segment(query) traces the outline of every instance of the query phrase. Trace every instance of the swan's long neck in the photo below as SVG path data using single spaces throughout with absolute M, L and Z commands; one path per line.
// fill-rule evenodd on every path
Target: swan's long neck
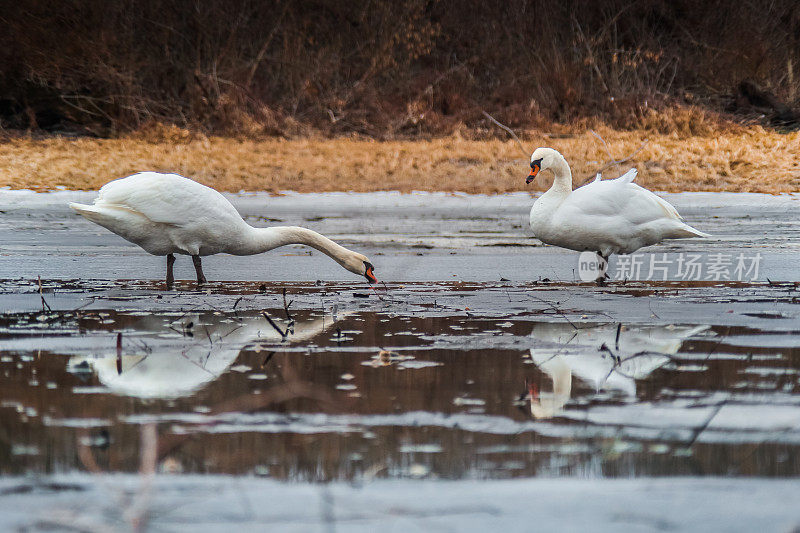
M 341 246 L 330 239 L 310 229 L 293 226 L 256 228 L 251 227 L 242 243 L 235 253 L 239 255 L 252 255 L 268 251 L 288 244 L 300 244 L 309 246 L 318 250 L 331 257 L 344 267 L 348 258 L 352 256 L 353 252 Z
M 566 160 L 562 155 L 557 153 L 554 158 L 554 162 L 549 167 L 553 172 L 555 176 L 553 183 L 549 191 L 557 192 L 561 194 L 569 194 L 572 190 L 572 175 L 571 170 Z

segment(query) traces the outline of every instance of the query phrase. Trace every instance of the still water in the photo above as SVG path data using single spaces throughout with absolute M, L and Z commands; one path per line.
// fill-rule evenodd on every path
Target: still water
M 81 286 L 64 283 L 50 289 L 62 294 L 62 309 L 8 312 L 0 316 L 0 473 L 15 474 L 79 471 L 137 472 L 147 435 L 154 435 L 158 468 L 164 472 L 249 474 L 289 480 L 351 480 L 389 477 L 500 478 L 539 476 L 610 477 L 685 475 L 800 476 L 800 343 L 796 291 L 791 287 L 718 285 L 713 287 L 633 286 L 611 288 L 485 284 L 408 284 L 377 292 L 350 286 L 293 285 L 284 299 L 283 285 L 213 285 L 206 294 L 188 290 L 163 296 L 148 285 Z M 98 296 L 82 305 L 72 305 L 93 292 Z M 31 302 L 41 296 L 28 290 Z

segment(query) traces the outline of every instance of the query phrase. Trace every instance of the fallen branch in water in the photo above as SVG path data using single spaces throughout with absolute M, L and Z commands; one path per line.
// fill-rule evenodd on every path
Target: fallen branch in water
M 38 276 L 38 291 L 40 295 L 42 306 L 42 311 L 44 312 L 46 307 L 47 312 L 48 311 L 52 311 L 50 306 L 47 303 L 43 295 L 41 276 Z

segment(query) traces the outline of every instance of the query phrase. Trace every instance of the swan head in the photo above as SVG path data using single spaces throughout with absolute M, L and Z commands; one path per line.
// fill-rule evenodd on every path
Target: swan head
M 378 283 L 378 281 L 374 274 L 374 267 L 367 257 L 362 254 L 355 252 L 353 252 L 341 263 L 346 269 L 358 275 L 365 277 L 370 284 Z
M 526 180 L 526 184 L 530 184 L 541 171 L 553 167 L 557 161 L 564 159 L 562 155 L 555 149 L 544 147 L 540 147 L 535 150 L 531 156 L 531 160 L 530 164 L 531 170 Z

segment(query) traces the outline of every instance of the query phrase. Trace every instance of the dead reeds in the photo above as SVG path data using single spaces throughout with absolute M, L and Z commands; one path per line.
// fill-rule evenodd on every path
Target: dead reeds
M 175 128 L 170 135 L 151 137 L 134 135 L 115 139 L 13 138 L 0 144 L 0 186 L 41 190 L 63 189 L 94 190 L 111 180 L 144 170 L 179 173 L 222 191 L 318 192 L 333 191 L 457 191 L 488 194 L 544 189 L 550 185 L 547 175 L 526 188 L 527 161 L 514 141 L 491 138 L 477 140 L 454 136 L 428 140 L 379 142 L 358 138 L 245 139 L 197 136 Z M 631 166 L 640 170 L 637 183 L 658 191 L 794 192 L 800 189 L 800 162 L 795 158 L 800 132 L 782 134 L 757 127 L 717 129 L 706 135 L 657 133 L 651 130 L 621 131 L 601 126 L 594 129 L 606 142 L 601 144 L 586 128 L 519 132 L 527 147 L 550 146 L 562 152 L 571 164 L 576 187 L 612 159 L 631 158 L 604 171 L 605 177 L 615 177 Z

